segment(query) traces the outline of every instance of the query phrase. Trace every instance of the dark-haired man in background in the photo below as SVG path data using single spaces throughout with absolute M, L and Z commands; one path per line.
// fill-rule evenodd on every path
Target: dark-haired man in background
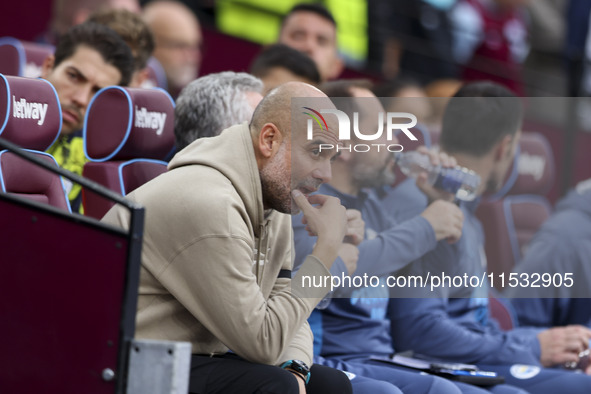
M 63 124 L 59 139 L 48 149 L 48 153 L 52 154 L 61 167 L 80 175 L 86 159 L 83 150 L 82 129 L 85 113 L 92 97 L 99 89 L 112 85 L 129 85 L 134 69 L 134 61 L 130 48 L 116 32 L 103 25 L 90 22 L 85 22 L 68 30 L 60 39 L 54 54 L 47 57 L 43 63 L 41 76 L 53 84 L 57 92 L 62 111 Z M 66 187 L 73 212 L 79 212 L 81 208 L 81 185 L 68 183 Z
M 114 30 L 126 43 L 130 47 L 134 60 L 134 71 L 129 86 L 132 87 L 143 87 L 143 83 L 149 78 L 149 72 L 147 68 L 148 61 L 155 47 L 154 40 L 151 30 L 139 14 L 130 11 L 125 9 L 107 9 L 98 10 L 89 16 L 88 21 L 102 24 Z

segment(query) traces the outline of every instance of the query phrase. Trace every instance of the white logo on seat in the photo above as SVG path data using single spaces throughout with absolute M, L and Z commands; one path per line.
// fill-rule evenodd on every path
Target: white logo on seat
M 540 180 L 544 172 L 546 162 L 544 157 L 537 155 L 531 155 L 527 153 L 523 152 L 519 155 L 518 167 L 518 175 L 529 175 L 533 176 L 536 181 Z
M 13 94 L 13 117 L 21 119 L 30 119 L 37 120 L 37 124 L 40 126 L 43 125 L 48 107 L 47 103 L 28 102 L 23 98 L 17 101 L 16 97 Z
M 135 105 L 135 122 L 134 126 L 140 128 L 146 128 L 156 130 L 156 134 L 160 136 L 163 132 L 163 129 L 167 115 L 166 113 L 159 112 L 153 111 L 149 111 L 144 107 L 139 108 Z
M 32 62 L 27 62 L 25 66 L 23 76 L 29 78 L 37 78 L 41 76 L 42 72 L 42 67 Z

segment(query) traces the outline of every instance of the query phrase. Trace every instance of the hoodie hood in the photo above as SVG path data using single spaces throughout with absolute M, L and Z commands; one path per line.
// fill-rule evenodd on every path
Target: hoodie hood
M 168 165 L 168 171 L 182 167 L 193 165 L 205 165 L 217 170 L 230 180 L 240 197 L 243 201 L 247 212 L 253 223 L 254 231 L 257 236 L 263 221 L 264 210 L 262 200 L 262 188 L 251 135 L 247 122 L 231 127 L 223 131 L 220 135 L 215 137 L 198 139 L 175 155 Z M 243 163 L 237 166 L 236 163 Z
M 575 189 L 569 192 L 566 197 L 561 200 L 556 206 L 556 211 L 570 210 L 574 210 L 585 213 L 591 216 L 591 179 L 580 182 L 575 188 Z

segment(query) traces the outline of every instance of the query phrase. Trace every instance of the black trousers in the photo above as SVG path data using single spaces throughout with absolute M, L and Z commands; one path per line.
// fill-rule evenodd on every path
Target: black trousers
M 209 394 L 213 393 L 228 394 L 247 394 L 251 393 L 262 394 L 299 394 L 298 378 L 291 373 L 275 366 L 252 363 L 245 360 L 234 354 L 228 354 L 214 357 L 196 355 L 192 355 L 189 388 L 189 394 Z M 351 383 L 346 375 L 335 369 L 315 364 L 311 369 L 311 378 L 306 388 L 307 394 L 352 394 Z

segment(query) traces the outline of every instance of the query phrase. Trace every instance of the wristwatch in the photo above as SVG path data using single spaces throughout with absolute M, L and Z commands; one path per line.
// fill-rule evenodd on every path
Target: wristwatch
M 305 379 L 306 385 L 309 381 L 310 377 L 311 373 L 310 374 L 310 369 L 303 361 L 294 359 L 295 360 L 289 360 L 283 363 L 280 367 L 283 369 L 291 369 L 301 374 L 305 377 Z

